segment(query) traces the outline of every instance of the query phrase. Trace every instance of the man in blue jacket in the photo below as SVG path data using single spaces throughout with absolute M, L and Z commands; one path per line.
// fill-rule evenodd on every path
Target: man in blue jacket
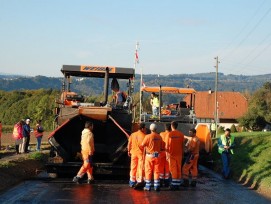
M 231 131 L 228 127 L 225 131 L 225 134 L 221 135 L 221 136 L 218 141 L 218 151 L 221 155 L 222 160 L 223 168 L 222 172 L 223 178 L 228 179 L 230 174 L 230 159 L 232 154 L 234 154 L 233 149 L 235 145 L 234 138 L 235 137 L 230 134 L 231 132 Z
M 23 126 L 23 147 L 24 153 L 28 153 L 29 152 L 28 149 L 29 144 L 30 140 L 30 133 L 31 131 L 29 123 L 30 125 L 30 119 L 26 119 L 25 124 Z

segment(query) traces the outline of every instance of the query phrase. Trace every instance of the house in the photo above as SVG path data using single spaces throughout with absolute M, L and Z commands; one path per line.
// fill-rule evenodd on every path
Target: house
M 218 112 L 218 120 L 221 125 L 229 127 L 234 124 L 238 123 L 237 119 L 244 115 L 248 109 L 248 100 L 239 92 L 217 92 Z M 210 90 L 208 91 L 196 92 L 195 97 L 194 108 L 198 123 L 210 123 L 213 118 L 214 120 L 215 106 L 215 92 Z M 191 99 L 188 97 L 183 98 L 187 103 Z

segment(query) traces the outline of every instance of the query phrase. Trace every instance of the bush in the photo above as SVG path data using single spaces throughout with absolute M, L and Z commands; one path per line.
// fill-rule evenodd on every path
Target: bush
M 237 131 L 236 127 L 233 123 L 230 129 L 231 130 L 231 134 L 232 133 L 238 132 Z
M 225 127 L 221 126 L 219 126 L 217 132 L 218 135 L 223 134 L 225 131 Z

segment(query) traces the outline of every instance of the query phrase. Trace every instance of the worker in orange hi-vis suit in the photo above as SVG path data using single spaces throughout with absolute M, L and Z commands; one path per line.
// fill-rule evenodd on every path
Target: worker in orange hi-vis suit
M 160 158 L 159 155 L 161 151 L 161 149 L 165 149 L 165 145 L 160 135 L 156 132 L 157 128 L 156 124 L 152 123 L 150 126 L 151 133 L 145 136 L 145 137 L 141 145 L 141 149 L 145 147 L 146 152 L 145 163 L 145 185 L 144 190 L 149 191 L 151 190 L 151 186 L 152 174 L 154 178 L 154 188 L 155 192 L 160 190 L 159 173 L 159 162 Z
M 166 150 L 168 153 L 167 158 L 168 156 L 169 165 L 169 169 L 171 174 L 172 180 L 170 186 L 170 190 L 178 190 L 180 185 L 181 179 L 181 167 L 183 154 L 184 138 L 184 134 L 181 132 L 177 130 L 178 124 L 177 122 L 173 121 L 171 123 L 171 127 L 172 131 L 169 134 L 168 139 L 166 143 Z
M 160 154 L 160 162 L 159 166 L 160 170 L 160 183 L 161 187 L 163 185 L 166 187 L 170 186 L 169 185 L 169 176 L 170 172 L 169 171 L 169 163 L 166 157 L 166 151 L 164 150 L 162 150 Z M 166 142 L 168 138 L 169 134 L 171 130 L 171 125 L 170 123 L 166 123 L 165 126 L 165 131 L 160 133 L 160 135 L 162 138 L 164 142 Z
M 187 187 L 189 186 L 189 171 L 191 174 L 192 178 L 191 185 L 192 187 L 196 187 L 198 172 L 198 165 L 199 151 L 200 143 L 199 139 L 196 135 L 196 131 L 193 127 L 189 132 L 190 137 L 189 140 L 187 147 L 187 150 L 188 156 L 183 167 L 183 182 L 182 186 Z
M 129 138 L 127 149 L 128 149 L 128 156 L 130 156 L 131 157 L 130 174 L 129 186 L 131 187 L 135 187 L 136 184 L 143 183 L 143 151 L 140 147 L 146 134 L 145 135 L 146 130 L 144 122 L 139 125 L 139 130 L 136 132 L 132 133 L 130 137 Z
M 93 170 L 92 159 L 95 149 L 94 151 L 94 136 L 92 132 L 93 128 L 93 123 L 89 121 L 86 121 L 84 130 L 82 131 L 81 140 L 81 151 L 83 162 L 83 164 L 77 174 L 78 175 L 73 178 L 73 182 L 80 183 L 81 183 L 81 180 L 85 173 L 87 173 L 88 178 L 87 183 L 89 184 L 93 183 L 94 179 L 92 174 Z

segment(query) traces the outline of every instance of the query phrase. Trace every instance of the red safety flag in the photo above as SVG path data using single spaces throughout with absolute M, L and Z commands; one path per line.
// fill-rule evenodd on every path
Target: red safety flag
M 135 54 L 135 62 L 138 64 L 139 63 L 138 52 L 136 49 Z

